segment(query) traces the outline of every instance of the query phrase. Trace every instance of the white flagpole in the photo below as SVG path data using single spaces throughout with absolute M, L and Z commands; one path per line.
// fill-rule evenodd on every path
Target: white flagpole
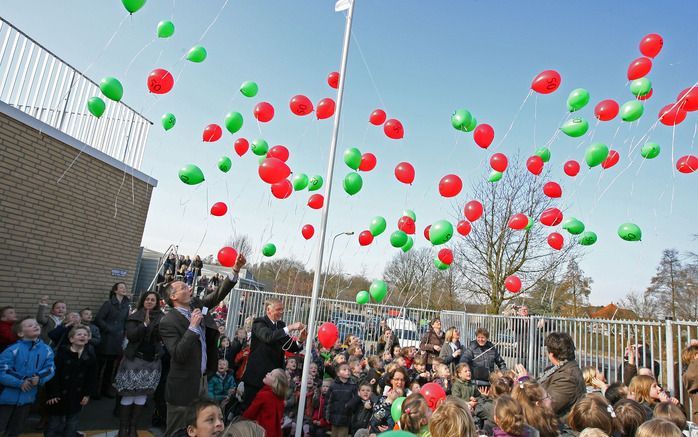
M 309 368 L 311 360 L 313 342 L 316 334 L 316 322 L 315 324 L 317 302 L 321 279 L 324 247 L 329 209 L 333 175 L 344 89 L 346 74 L 346 68 L 355 0 L 349 0 L 349 8 L 347 14 L 337 98 L 336 111 L 334 119 L 333 135 L 331 141 L 327 172 L 326 176 L 325 203 L 322 213 L 318 250 L 314 274 L 310 311 L 306 333 L 307 337 L 305 342 L 303 368 L 299 403 L 297 412 L 295 437 L 302 437 L 307 388 L 307 383 L 309 376 Z

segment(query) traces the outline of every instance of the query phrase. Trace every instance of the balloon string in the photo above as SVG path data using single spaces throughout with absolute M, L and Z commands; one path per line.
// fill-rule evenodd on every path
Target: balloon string
M 125 81 L 128 76 L 129 72 L 136 59 L 151 45 L 155 42 L 157 38 L 153 38 L 153 39 L 140 49 L 129 62 L 125 70 L 124 77 Z
M 698 131 L 698 121 L 696 121 L 694 125 L 694 130 L 690 145 L 689 149 L 692 153 L 693 152 L 695 143 L 696 134 Z
M 222 6 L 212 21 L 208 26 L 204 32 L 199 39 L 198 42 L 201 42 L 216 22 L 229 2 L 229 0 L 225 0 L 224 4 Z
M 87 147 L 87 143 L 84 143 L 82 147 L 71 163 L 69 165 L 64 171 L 60 177 L 58 178 L 56 183 L 59 184 L 64 177 L 67 173 L 72 167 L 78 159 L 84 152 L 85 148 Z M 99 123 L 99 120 L 96 122 Z
M 208 211 L 209 199 L 208 184 L 209 183 L 205 182 L 206 186 L 206 190 L 205 191 L 206 195 L 205 212 L 205 218 L 204 220 L 205 224 L 205 228 L 204 233 L 196 250 L 195 253 L 198 253 L 206 237 L 208 231 L 209 221 L 209 216 Z
M 525 104 L 530 97 L 533 93 L 533 90 L 529 90 L 529 91 L 525 98 L 519 107 L 517 111 L 514 116 L 514 117 L 505 134 L 495 148 L 499 148 L 504 142 L 511 131 L 519 115 Z
M 369 67 L 360 44 L 357 36 L 356 35 L 356 31 L 352 28 L 351 36 L 355 43 L 357 47 L 360 56 L 368 74 L 370 80 L 379 100 L 381 104 L 383 109 L 387 111 L 387 108 L 383 99 L 376 83 L 373 75 Z
M 119 24 L 117 28 L 111 36 L 107 43 L 102 48 L 95 58 L 88 66 L 88 67 L 83 70 L 82 75 L 86 76 L 88 71 L 92 68 L 105 52 L 109 47 L 114 40 L 117 35 L 130 15 L 126 15 Z
M 538 99 L 538 95 L 537 92 L 534 98 L 534 113 L 533 134 L 533 146 L 534 150 L 536 149 L 537 139 L 537 113 Z
M 115 211 L 113 217 L 116 218 L 117 217 L 118 207 L 118 198 L 122 188 L 125 181 L 126 173 L 126 166 L 124 163 L 124 170 L 122 180 L 120 185 L 117 191 L 114 202 L 114 207 Z

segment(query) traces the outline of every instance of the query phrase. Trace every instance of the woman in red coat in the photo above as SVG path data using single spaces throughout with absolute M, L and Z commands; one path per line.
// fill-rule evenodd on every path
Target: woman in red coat
M 285 371 L 282 369 L 275 369 L 266 374 L 263 380 L 264 386 L 256 395 L 251 404 L 243 414 L 243 417 L 255 421 L 265 429 L 266 437 L 282 437 L 281 427 L 284 410 L 284 402 L 289 384 Z

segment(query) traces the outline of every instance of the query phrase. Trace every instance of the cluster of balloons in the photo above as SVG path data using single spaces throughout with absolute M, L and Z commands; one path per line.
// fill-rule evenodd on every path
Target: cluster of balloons
M 356 296 L 356 300 L 357 304 L 364 305 L 370 302 L 372 298 L 374 302 L 378 303 L 382 302 L 385 297 L 386 297 L 388 289 L 386 282 L 382 280 L 374 280 L 371 284 L 368 291 L 364 290 L 358 292 Z
M 343 183 L 343 188 L 349 195 L 353 195 L 359 192 L 363 185 L 363 180 L 356 170 L 368 172 L 374 169 L 377 163 L 376 157 L 373 153 L 367 152 L 362 155 L 358 148 L 353 147 L 346 149 L 343 156 L 344 162 L 349 168 L 356 171 L 346 174 Z
M 448 269 L 454 260 L 454 256 L 452 250 L 448 248 L 444 248 L 439 251 L 434 259 L 434 264 L 436 268 L 440 270 L 444 270 Z
M 493 127 L 488 124 L 478 124 L 476 119 L 469 110 L 462 108 L 454 111 L 451 117 L 451 124 L 454 129 L 465 132 L 473 132 L 473 137 L 476 144 L 483 149 L 487 149 L 493 141 L 495 132 Z
M 123 87 L 119 80 L 114 77 L 105 77 L 100 81 L 99 86 L 100 90 L 104 96 L 113 101 L 118 102 L 123 98 Z M 88 111 L 95 117 L 100 118 L 106 110 L 106 104 L 102 98 L 95 96 L 88 99 L 87 104 Z
M 400 121 L 396 119 L 387 119 L 387 115 L 385 111 L 381 109 L 376 109 L 369 115 L 369 122 L 375 126 L 379 126 L 383 125 L 384 132 L 387 137 L 393 139 L 402 139 L 404 136 L 404 127 Z

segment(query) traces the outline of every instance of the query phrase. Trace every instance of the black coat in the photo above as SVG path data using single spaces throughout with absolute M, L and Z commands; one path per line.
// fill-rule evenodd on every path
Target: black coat
M 178 406 L 189 406 L 193 400 L 199 397 L 199 388 L 202 375 L 201 367 L 202 355 L 200 338 L 198 334 L 189 329 L 189 320 L 176 309 L 171 309 L 161 320 L 159 326 L 159 333 L 170 356 L 170 371 L 166 382 L 165 395 L 166 402 Z M 213 373 L 217 370 L 219 332 L 212 316 L 209 313 L 203 317 L 202 324 L 205 328 L 207 363 L 207 373 Z M 190 305 L 192 309 L 205 307 L 212 309 L 222 301 L 233 288 L 235 282 L 226 278 L 216 291 L 207 295 L 202 299 L 193 299 Z
M 61 415 L 75 414 L 81 410 L 80 402 L 84 396 L 92 396 L 97 387 L 95 383 L 97 379 L 97 361 L 95 355 L 86 347 L 80 357 L 67 346 L 63 346 L 58 349 L 54 358 L 54 362 L 56 370 L 55 376 L 46 383 L 46 399 L 61 398 L 57 404 L 45 406 L 49 415 Z
M 339 378 L 336 378 L 330 387 L 328 393 L 328 401 L 326 405 L 325 417 L 328 422 L 334 426 L 344 427 L 350 425 L 352 416 L 352 412 L 350 403 L 354 397 L 358 397 L 358 391 L 357 384 L 350 379 L 343 383 Z
M 366 409 L 364 402 L 358 395 L 353 397 L 347 405 L 347 408 L 351 414 L 350 429 L 350 435 L 354 435 L 357 430 L 368 428 L 370 424 L 370 420 L 373 414 L 373 408 L 379 397 L 373 393 L 370 398 L 370 402 L 371 408 Z
M 159 332 L 159 324 L 164 315 L 161 311 L 153 311 L 149 316 L 150 322 L 146 328 L 144 323 L 145 317 L 145 309 L 140 309 L 129 316 L 125 326 L 126 336 L 128 340 L 128 344 L 124 352 L 124 356 L 132 361 L 136 356 L 147 361 L 152 361 L 159 358 L 162 354 L 162 342 Z
M 262 380 L 267 373 L 276 368 L 284 368 L 284 345 L 289 352 L 298 352 L 302 349 L 297 342 L 291 340 L 283 329 L 286 325 L 283 321 L 279 321 L 275 324 L 266 316 L 255 319 L 252 326 L 252 330 L 250 342 L 250 352 L 245 372 L 242 379 L 246 386 L 259 388 L 263 386 Z
M 105 301 L 95 317 L 94 322 L 100 329 L 101 341 L 97 348 L 98 354 L 118 356 L 122 354 L 125 324 L 128 317 L 130 300 L 124 296 L 120 303 L 114 295 L 109 300 Z
M 500 355 L 495 345 L 488 340 L 484 346 L 480 346 L 474 339 L 465 349 L 461 357 L 460 363 L 466 363 L 470 366 L 472 373 L 472 378 L 474 381 L 487 382 L 489 385 L 489 373 L 493 371 L 495 365 L 500 369 L 506 369 L 506 364 L 504 360 Z

